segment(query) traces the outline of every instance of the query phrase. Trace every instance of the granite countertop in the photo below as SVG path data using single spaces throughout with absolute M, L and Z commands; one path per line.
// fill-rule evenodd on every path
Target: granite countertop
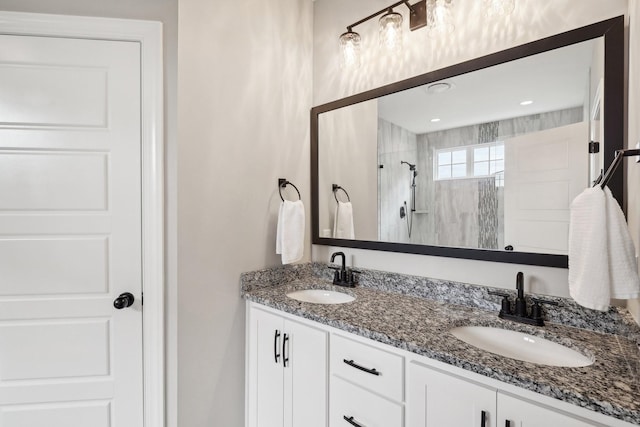
M 243 298 L 439 361 L 635 424 L 640 424 L 640 355 L 637 344 L 640 330 L 624 310 L 614 309 L 604 314 L 585 309 L 581 310 L 565 299 L 546 297 L 562 302 L 557 312 L 550 311 L 547 316 L 558 323 L 547 323 L 543 328 L 525 325 L 497 318 L 498 305 L 494 298 L 487 296 L 485 287 L 372 271 L 363 271 L 361 287 L 349 288 L 332 286 L 325 264 L 312 263 L 291 268 L 278 268 L 242 274 L 241 281 Z M 455 338 L 447 331 L 461 325 L 493 326 L 523 332 L 548 339 L 574 349 L 596 361 L 591 366 L 576 368 L 550 367 L 503 357 L 479 349 Z M 345 304 L 327 305 L 301 302 L 285 296 L 290 291 L 313 288 L 337 290 L 357 297 L 354 301 Z M 435 298 L 424 295 L 424 288 L 437 289 Z M 564 317 L 560 314 L 564 308 L 571 314 Z M 462 304 L 452 304 L 450 300 L 456 300 Z M 601 333 L 596 330 L 605 330 L 610 333 Z

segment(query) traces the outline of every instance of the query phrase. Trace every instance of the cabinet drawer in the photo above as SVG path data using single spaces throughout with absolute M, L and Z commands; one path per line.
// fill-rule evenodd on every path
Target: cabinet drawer
M 404 357 L 390 352 L 337 335 L 332 335 L 330 352 L 331 356 L 330 365 L 331 373 L 380 394 L 400 402 L 404 400 Z
M 337 377 L 331 377 L 330 408 L 330 426 L 335 427 L 347 427 L 357 425 L 364 427 L 403 427 L 403 405 L 388 400 L 347 382 Z M 352 423 L 346 420 L 345 417 L 351 419 Z

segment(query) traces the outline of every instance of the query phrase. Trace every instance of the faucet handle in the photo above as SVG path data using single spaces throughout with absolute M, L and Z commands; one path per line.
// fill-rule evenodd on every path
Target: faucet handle
M 558 306 L 559 304 L 558 302 L 544 299 L 531 297 L 531 299 L 534 303 L 535 304 L 544 304 Z
M 488 294 L 493 295 L 499 296 L 503 297 L 501 304 L 501 309 L 500 314 L 502 315 L 507 314 L 511 314 L 511 303 L 509 299 L 510 295 L 511 294 L 505 291 L 488 291 Z
M 340 272 L 341 268 L 336 266 L 329 265 L 328 268 L 334 270 L 333 284 L 339 284 L 341 280 Z
M 531 308 L 531 318 L 535 320 L 543 319 L 542 307 L 541 304 L 553 305 L 558 306 L 558 302 L 537 298 L 532 298 L 533 304 Z
M 356 283 L 356 278 L 355 274 L 358 274 L 362 272 L 354 269 L 349 269 L 348 278 L 348 282 L 351 287 L 354 287 Z
M 508 297 L 510 297 L 510 293 L 506 291 L 487 291 L 488 294 L 493 295 L 499 296 L 507 298 Z

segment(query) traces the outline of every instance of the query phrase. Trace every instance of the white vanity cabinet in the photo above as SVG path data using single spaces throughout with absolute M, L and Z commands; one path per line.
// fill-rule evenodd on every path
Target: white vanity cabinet
M 337 329 L 253 303 L 247 303 L 246 427 L 477 427 L 628 427 L 632 424 L 509 384 Z
M 407 368 L 407 426 L 419 427 L 464 426 L 496 427 L 497 418 L 496 407 L 496 389 L 462 379 L 453 375 L 439 371 L 412 361 Z
M 505 394 L 499 392 L 497 395 L 498 420 L 498 427 L 548 427 L 552 426 L 573 427 L 604 427 L 604 425 L 592 422 L 553 410 L 549 408 Z
M 246 368 L 247 412 L 247 427 L 327 427 L 328 351 L 328 332 L 320 325 L 315 326 L 310 322 L 296 321 L 290 317 L 249 303 L 247 319 L 247 364 Z

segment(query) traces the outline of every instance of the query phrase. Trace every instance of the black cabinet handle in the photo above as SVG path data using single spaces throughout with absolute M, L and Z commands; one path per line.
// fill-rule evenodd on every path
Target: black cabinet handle
M 506 420 L 505 423 L 505 427 L 511 427 L 511 423 L 510 420 Z
M 279 361 L 280 354 L 278 352 L 279 345 L 278 344 L 278 340 L 280 336 L 280 332 L 277 330 L 275 330 L 274 343 L 274 351 L 275 363 L 277 364 Z
M 481 427 L 486 427 L 486 411 L 481 411 Z
M 357 364 L 352 360 L 343 359 L 343 362 L 350 366 L 373 375 L 379 376 L 380 372 L 375 369 L 376 368 L 370 369 L 361 366 Z
M 356 427 L 366 427 L 361 424 L 360 424 L 355 421 L 353 416 L 349 417 L 348 418 L 345 414 L 342 418 L 350 424 Z
M 287 348 L 287 342 L 289 339 L 288 335 L 285 333 L 284 332 L 283 337 L 282 351 L 283 361 L 283 366 L 286 367 L 287 367 L 287 363 L 289 360 L 286 350 Z

